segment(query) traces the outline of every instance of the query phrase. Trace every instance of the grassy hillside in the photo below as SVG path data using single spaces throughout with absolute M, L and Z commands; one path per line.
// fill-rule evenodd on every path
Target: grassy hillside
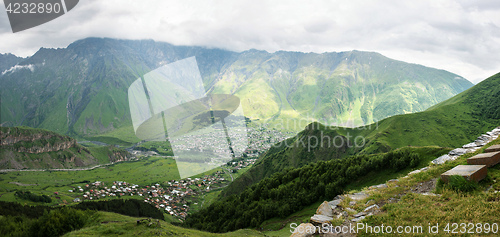
M 130 154 L 124 150 L 112 146 L 104 147 L 84 147 L 80 145 L 72 138 L 43 129 L 37 129 L 26 127 L 1 127 L 0 130 L 0 169 L 27 169 L 25 168 L 38 169 L 71 168 L 85 167 L 125 160 L 129 158 Z
M 181 227 L 173 225 L 164 221 L 153 220 L 150 222 L 145 220 L 143 224 L 137 224 L 137 220 L 142 218 L 124 216 L 119 214 L 102 212 L 99 212 L 100 215 L 99 224 L 68 233 L 63 236 L 107 236 L 111 235 L 116 236 L 177 236 L 210 237 L 223 236 L 231 237 L 250 236 L 266 236 L 263 234 L 254 230 L 245 229 L 223 234 L 217 234 L 191 229 Z M 149 222 L 153 225 L 148 226 Z
M 342 193 L 351 186 L 366 185 L 376 181 L 384 182 L 416 167 L 425 166 L 433 159 L 449 151 L 449 149 L 434 147 L 406 147 L 383 154 L 352 156 L 347 158 L 322 161 L 294 169 L 287 169 L 276 173 L 245 189 L 242 193 L 230 195 L 191 215 L 185 221 L 186 226 L 213 232 L 224 232 L 251 227 L 258 228 L 264 222 L 274 218 L 284 218 L 314 203 L 324 200 L 331 200 L 337 195 Z M 376 180 L 367 177 L 379 176 Z
M 230 185 L 224 192 L 225 195 L 241 192 L 245 187 L 286 168 L 296 168 L 312 162 L 342 158 L 352 154 L 371 154 L 385 152 L 407 146 L 424 146 L 459 147 L 474 140 L 477 136 L 497 126 L 500 122 L 500 74 L 496 74 L 468 90 L 423 112 L 411 114 L 393 116 L 371 125 L 355 128 L 328 127 L 317 123 L 313 123 L 295 137 L 278 144 L 261 156 L 255 166 Z M 347 137 L 350 137 L 351 145 L 347 145 Z M 335 146 L 335 142 L 340 145 L 343 140 L 344 146 Z M 331 138 L 329 145 L 326 136 Z M 324 145 L 320 145 L 323 136 Z
M 358 126 L 372 123 L 393 115 L 422 111 L 432 105 L 449 98 L 473 85 L 456 75 L 443 71 L 389 59 L 377 53 L 354 51 L 348 52 L 319 54 L 294 52 L 278 52 L 271 54 L 264 51 L 251 50 L 241 53 L 235 62 L 227 67 L 213 89 L 213 93 L 233 93 L 242 99 L 243 108 L 249 117 L 257 119 L 308 119 L 346 126 Z M 288 129 L 298 130 L 303 128 L 293 127 Z
M 223 234 L 215 234 L 179 227 L 162 220 L 148 217 L 137 216 L 133 217 L 115 213 L 102 211 L 97 211 L 85 208 L 80 208 L 81 205 L 52 208 L 37 206 L 27 206 L 17 205 L 5 206 L 9 204 L 2 202 L 0 204 L 3 208 L 0 212 L 0 235 L 5 236 L 116 236 L 161 236 L 165 235 L 186 236 L 265 236 L 259 232 L 252 230 L 239 230 L 234 232 Z M 134 209 L 133 202 L 128 201 L 123 209 L 129 208 L 130 210 Z M 141 202 L 137 204 L 143 204 L 142 209 L 148 205 Z

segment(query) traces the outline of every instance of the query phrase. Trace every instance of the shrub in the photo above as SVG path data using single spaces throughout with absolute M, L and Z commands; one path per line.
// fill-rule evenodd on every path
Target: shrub
M 30 236 L 60 236 L 71 231 L 80 229 L 84 227 L 92 224 L 97 221 L 98 216 L 97 212 L 88 210 L 84 211 L 66 207 L 62 207 L 64 208 L 50 210 L 50 212 L 45 211 L 44 215 L 34 222 L 30 229 Z

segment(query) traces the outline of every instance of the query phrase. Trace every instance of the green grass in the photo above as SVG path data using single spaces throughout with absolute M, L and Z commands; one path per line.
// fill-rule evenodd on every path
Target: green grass
M 135 161 L 126 161 L 103 167 L 90 170 L 78 171 L 21 171 L 0 173 L 0 200 L 5 201 L 17 201 L 12 199 L 11 193 L 15 192 L 15 190 L 28 190 L 37 194 L 43 194 L 54 197 L 53 193 L 57 191 L 62 199 L 55 202 L 59 204 L 63 200 L 71 201 L 75 194 L 68 192 L 68 190 L 85 184 L 89 182 L 102 181 L 106 183 L 110 183 L 114 181 L 124 181 L 135 184 L 142 185 L 149 185 L 153 183 L 161 183 L 179 178 L 177 167 L 175 161 L 171 158 L 150 157 Z M 19 186 L 10 182 L 18 182 L 24 184 L 37 184 L 33 186 Z
M 64 236 L 208 236 L 229 236 L 227 237 L 236 236 L 265 236 L 258 231 L 250 230 L 240 230 L 233 232 L 222 234 L 214 234 L 191 229 L 182 228 L 160 220 L 160 226 L 149 227 L 146 225 L 137 225 L 137 221 L 145 218 L 131 217 L 113 213 L 99 211 L 99 224 L 85 228 L 65 234 Z M 156 223 L 157 219 L 152 221 Z

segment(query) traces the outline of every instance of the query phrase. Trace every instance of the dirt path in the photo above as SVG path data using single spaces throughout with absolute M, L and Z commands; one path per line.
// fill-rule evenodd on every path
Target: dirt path
M 19 186 L 36 186 L 39 184 L 25 184 L 18 182 L 8 182 L 11 184 L 15 184 Z

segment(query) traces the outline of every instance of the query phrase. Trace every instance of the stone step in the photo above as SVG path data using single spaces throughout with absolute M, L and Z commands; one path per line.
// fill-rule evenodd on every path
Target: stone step
M 459 165 L 454 168 L 442 174 L 441 173 L 441 178 L 444 182 L 448 182 L 449 181 L 449 177 L 453 175 L 459 175 L 470 181 L 471 180 L 478 182 L 486 177 L 487 173 L 487 166 L 485 165 Z
M 488 147 L 490 148 L 485 149 L 484 153 L 485 151 L 485 153 L 494 152 L 500 151 L 500 144 L 496 145 L 495 145 Z
M 483 153 L 479 154 L 467 159 L 467 163 L 471 165 L 486 165 L 489 167 L 491 167 L 499 163 L 500 161 L 500 151 L 496 152 Z

